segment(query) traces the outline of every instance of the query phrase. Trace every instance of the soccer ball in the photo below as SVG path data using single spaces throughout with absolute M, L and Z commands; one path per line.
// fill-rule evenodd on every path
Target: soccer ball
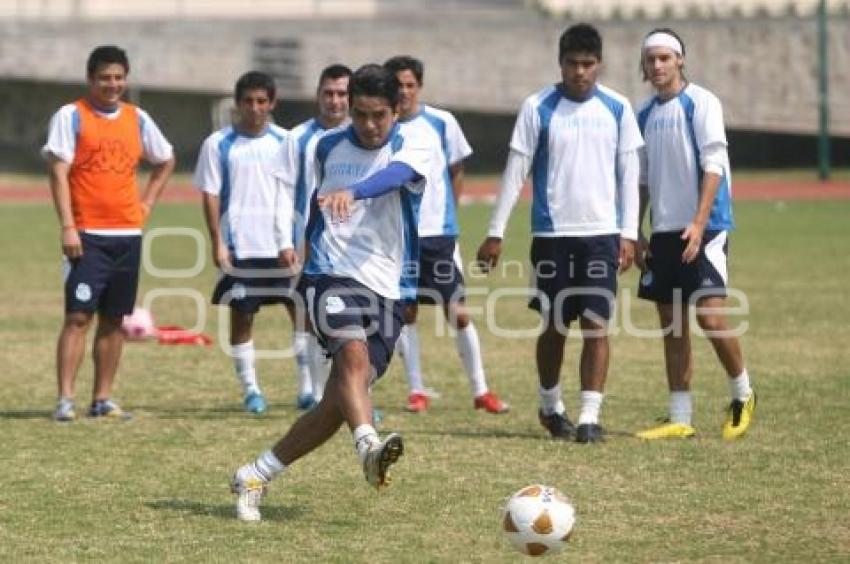
M 575 510 L 567 497 L 554 487 L 539 485 L 530 485 L 516 492 L 508 501 L 503 512 L 502 525 L 503 532 L 514 547 L 524 554 L 538 556 L 561 551 L 570 537 L 575 523 Z
M 127 339 L 135 341 L 141 341 L 156 335 L 156 327 L 151 313 L 147 310 L 136 306 L 131 315 L 124 316 L 122 322 L 122 329 Z

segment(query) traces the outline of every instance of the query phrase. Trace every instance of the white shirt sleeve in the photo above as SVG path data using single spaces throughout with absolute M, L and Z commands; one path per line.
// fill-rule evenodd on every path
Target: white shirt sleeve
M 620 119 L 619 130 L 619 139 L 618 152 L 622 153 L 634 151 L 644 146 L 644 142 L 640 132 L 636 118 L 631 106 L 628 101 L 624 100 L 623 112 Z
M 623 239 L 638 240 L 639 206 L 640 198 L 639 194 L 638 179 L 640 172 L 639 158 L 637 149 L 626 152 L 620 152 L 617 156 L 617 171 L 618 183 L 617 190 L 618 206 L 621 212 L 620 221 L 620 234 Z
M 524 102 L 517 117 L 510 143 L 510 150 L 515 151 L 530 158 L 534 155 L 537 145 L 539 134 L 539 118 L 535 106 L 534 97 L 529 97 Z
M 648 159 L 645 145 L 638 150 L 639 164 L 640 169 L 639 178 L 639 185 L 644 186 L 648 186 Z
M 701 102 L 696 105 L 694 117 L 694 133 L 700 152 L 700 164 L 704 171 L 723 175 L 724 165 L 728 161 L 727 146 L 722 107 L 718 98 L 712 94 L 706 93 Z
M 503 238 L 511 211 L 515 205 L 531 168 L 532 160 L 531 156 L 511 148 L 502 178 L 501 189 L 498 196 L 488 230 L 488 237 Z
M 75 131 L 74 121 L 78 111 L 75 104 L 68 104 L 59 109 L 52 117 L 49 123 L 47 140 L 41 151 L 42 157 L 47 159 L 53 156 L 69 164 L 73 162 L 76 146 L 77 131 Z
M 448 159 L 449 165 L 454 165 L 470 156 L 473 152 L 456 119 L 453 115 L 448 114 L 446 121 L 446 135 Z
M 216 196 L 220 193 L 222 185 L 222 171 L 220 155 L 218 148 L 219 135 L 213 134 L 206 139 L 202 145 L 196 166 L 193 179 L 193 184 L 201 191 Z
M 280 146 L 273 161 L 270 166 L 270 173 L 276 178 L 291 187 L 296 186 L 299 169 L 299 141 L 295 136 L 290 134 L 285 139 Z
M 151 117 L 143 110 L 136 108 L 141 122 L 142 141 L 144 156 L 147 161 L 155 165 L 163 163 L 172 159 L 174 155 L 172 146 L 167 140 Z
M 406 164 L 412 168 L 415 172 L 421 176 L 420 181 L 409 183 L 405 187 L 412 192 L 419 193 L 423 192 L 427 183 L 427 176 L 430 170 L 432 159 L 432 148 L 426 143 L 420 141 L 415 138 L 405 138 L 401 149 L 393 155 L 392 161 Z
M 279 177 L 274 178 L 276 187 L 275 192 L 274 238 L 278 249 L 282 250 L 295 247 L 293 241 L 294 203 L 293 186 L 287 184 Z

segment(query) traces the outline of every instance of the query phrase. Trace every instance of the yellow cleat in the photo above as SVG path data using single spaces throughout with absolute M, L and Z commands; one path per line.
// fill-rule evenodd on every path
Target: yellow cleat
M 695 436 L 695 429 L 690 425 L 682 423 L 677 423 L 667 422 L 659 426 L 636 433 L 635 436 L 641 439 L 647 440 L 651 440 L 673 438 L 687 438 Z
M 738 438 L 746 432 L 752 421 L 757 401 L 754 391 L 749 398 L 744 402 L 740 400 L 733 400 L 727 410 L 727 416 L 722 428 L 722 438 L 728 440 L 733 440 Z

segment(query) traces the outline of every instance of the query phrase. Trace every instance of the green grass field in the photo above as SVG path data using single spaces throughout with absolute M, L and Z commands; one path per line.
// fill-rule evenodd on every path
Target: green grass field
M 450 336 L 435 337 L 433 311 L 424 310 L 420 322 L 426 383 L 442 393 L 429 412 L 415 417 L 402 412 L 407 387 L 397 362 L 375 389 L 374 400 L 385 416 L 380 429 L 402 432 L 408 450 L 395 468 L 393 487 L 377 495 L 364 481 L 346 431 L 276 480 L 265 501 L 263 523 L 248 525 L 235 521 L 227 482 L 233 470 L 269 446 L 296 417 L 292 360 L 262 360 L 257 369 L 272 406 L 262 418 L 244 415 L 229 359 L 216 347 L 171 347 L 152 344 L 127 344 L 116 395 L 137 416 L 129 423 L 81 421 L 63 426 L 48 419 L 55 402 L 54 347 L 61 316 L 61 280 L 56 222 L 50 205 L 0 205 L 0 341 L 0 430 L 0 561 L 7 562 L 515 562 L 519 559 L 499 533 L 500 508 L 507 496 L 526 484 L 540 482 L 558 486 L 574 500 L 579 520 L 565 560 L 578 562 L 783 561 L 848 561 L 850 557 L 850 493 L 848 433 L 850 429 L 850 302 L 846 295 L 850 202 L 787 203 L 780 207 L 765 203 L 740 203 L 736 208 L 739 230 L 732 237 L 732 284 L 747 294 L 749 330 L 742 341 L 761 404 L 749 436 L 736 443 L 723 443 L 718 436 L 728 392 L 721 370 L 704 340 L 696 341 L 695 421 L 699 434 L 694 440 L 645 444 L 628 436 L 666 413 L 661 342 L 617 334 L 602 421 L 613 433 L 604 445 L 586 446 L 550 442 L 536 421 L 536 384 L 532 338 L 498 338 L 477 318 L 490 385 L 513 404 L 513 412 L 499 417 L 476 413 Z M 189 268 L 195 260 L 192 240 L 177 237 L 157 240 L 151 248 L 158 268 Z M 266 310 L 257 321 L 257 346 L 271 349 L 288 346 L 289 328 L 281 310 Z M 185 279 L 143 277 L 140 298 L 155 288 L 191 288 L 207 299 L 215 276 L 208 263 L 201 276 Z M 195 303 L 186 296 L 160 298 L 152 305 L 160 323 L 194 324 Z M 470 260 L 485 229 L 488 207 L 472 206 L 462 209 L 464 257 Z M 520 298 L 500 300 L 495 319 L 502 328 L 530 328 L 537 320 Z M 201 226 L 201 211 L 193 205 L 166 205 L 155 211 L 153 226 Z M 527 251 L 527 207 L 516 210 L 507 239 L 506 258 L 523 259 Z M 569 340 L 563 376 L 568 411 L 577 411 L 577 340 Z M 505 279 L 468 278 L 471 287 L 525 287 L 525 276 L 513 271 Z M 648 329 L 656 326 L 652 307 L 632 299 L 633 324 Z M 91 387 L 91 362 L 86 359 L 78 381 L 78 402 L 85 403 Z M 218 311 L 204 305 L 206 333 L 219 334 Z M 637 278 L 633 271 L 622 280 L 623 293 L 633 296 Z M 471 306 L 482 306 L 485 298 L 472 297 Z

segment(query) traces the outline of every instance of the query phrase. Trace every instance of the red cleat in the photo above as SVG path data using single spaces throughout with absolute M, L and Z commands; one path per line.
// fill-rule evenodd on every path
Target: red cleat
M 409 395 L 407 404 L 404 409 L 409 412 L 416 413 L 424 412 L 429 407 L 429 397 L 423 393 L 419 392 L 414 392 Z
M 494 414 L 500 414 L 507 413 L 510 409 L 510 405 L 501 400 L 492 392 L 489 391 L 479 396 L 475 397 L 474 404 L 475 409 L 483 409 L 489 413 Z

